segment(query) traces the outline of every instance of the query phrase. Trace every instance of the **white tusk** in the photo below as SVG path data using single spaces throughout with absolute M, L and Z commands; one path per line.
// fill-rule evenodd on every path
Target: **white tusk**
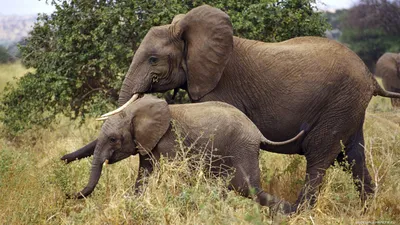
M 101 121 L 106 120 L 110 117 L 99 117 L 101 118 L 96 118 L 96 121 Z
M 120 107 L 113 111 L 107 113 L 101 116 L 102 117 L 108 117 L 112 115 L 116 114 L 120 112 L 125 108 L 131 103 L 138 99 L 139 95 L 140 94 L 136 94 L 132 96 L 130 100 Z

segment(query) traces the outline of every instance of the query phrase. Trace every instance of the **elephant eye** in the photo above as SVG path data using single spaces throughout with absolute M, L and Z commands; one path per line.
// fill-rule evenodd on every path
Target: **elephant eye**
M 114 137 L 109 137 L 109 141 L 112 143 L 116 143 L 117 141 L 118 140 Z
M 151 56 L 149 59 L 149 63 L 152 64 L 154 64 L 158 62 L 158 58 L 154 56 Z

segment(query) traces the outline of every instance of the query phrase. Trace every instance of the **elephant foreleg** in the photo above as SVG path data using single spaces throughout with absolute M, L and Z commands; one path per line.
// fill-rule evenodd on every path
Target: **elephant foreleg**
M 96 139 L 85 146 L 81 148 L 74 152 L 65 155 L 60 159 L 67 162 L 65 163 L 70 163 L 70 162 L 84 158 L 93 155 L 97 141 L 97 139 Z
M 138 174 L 135 185 L 135 194 L 138 194 L 142 192 L 143 190 L 143 184 L 144 186 L 147 182 L 147 179 L 149 175 L 153 172 L 153 166 L 151 157 L 149 155 L 145 155 L 145 156 L 140 155 L 139 158 L 139 169 Z

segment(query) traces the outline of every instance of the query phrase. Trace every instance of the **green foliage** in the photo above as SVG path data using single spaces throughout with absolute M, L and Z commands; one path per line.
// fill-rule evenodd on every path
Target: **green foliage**
M 67 1 L 53 0 L 56 10 L 52 15 L 40 15 L 29 37 L 25 46 L 21 46 L 22 61 L 25 65 L 36 69 L 35 73 L 30 73 L 20 79 L 17 87 L 8 87 L 3 99 L 1 108 L 5 113 L 1 119 L 8 129 L 14 133 L 31 127 L 35 125 L 46 125 L 61 113 L 72 119 L 79 118 L 85 119 L 87 114 L 98 115 L 115 106 L 121 84 L 135 52 L 145 34 L 153 26 L 170 23 L 176 14 L 185 13 L 191 9 L 205 3 L 222 9 L 230 15 L 234 28 L 235 35 L 247 38 L 265 41 L 281 41 L 293 37 L 307 35 L 322 35 L 328 25 L 319 12 L 315 11 L 314 0 L 279 0 L 237 1 L 229 0 L 207 1 L 169 1 L 163 0 L 159 1 L 103 0 L 97 1 L 93 0 L 85 1 L 71 0 Z M 188 99 L 179 92 L 178 97 L 182 99 Z
M 234 27 L 235 35 L 250 39 L 272 42 L 283 41 L 294 37 L 303 36 L 322 36 L 329 26 L 321 13 L 315 11 L 315 7 L 311 4 L 316 2 L 312 0 L 299 0 L 277 1 L 269 0 L 271 1 L 255 1 L 246 4 L 242 3 L 242 7 L 233 11 L 228 8 L 226 11 L 230 15 Z
M 6 63 L 10 61 L 11 61 L 11 57 L 6 48 L 0 45 L 0 64 L 2 63 Z
M 386 52 L 400 52 L 400 42 L 398 41 L 400 36 L 400 0 L 389 1 L 383 0 L 362 0 L 359 4 L 350 9 L 344 17 L 342 21 L 343 33 L 341 41 L 347 43 L 351 49 L 357 53 L 372 71 L 374 70 L 375 64 L 379 57 Z

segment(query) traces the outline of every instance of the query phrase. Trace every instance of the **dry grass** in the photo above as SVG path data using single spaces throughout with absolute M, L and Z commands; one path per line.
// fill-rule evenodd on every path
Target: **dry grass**
M 3 91 L 3 90 L 7 83 L 8 82 L 14 83 L 15 81 L 14 77 L 17 78 L 21 77 L 23 75 L 27 72 L 30 71 L 34 71 L 32 70 L 27 69 L 19 62 L 15 62 L 17 63 L 1 64 L 0 65 L 0 95 Z
M 365 224 L 374 222 L 378 223 L 395 224 L 400 223 L 400 164 L 400 114 L 392 110 L 387 101 L 375 98 L 369 108 L 365 124 L 367 163 L 378 188 L 375 196 L 368 200 L 368 209 L 364 213 L 350 175 L 337 166 L 328 169 L 316 208 L 288 217 L 283 216 L 271 217 L 268 208 L 260 206 L 250 199 L 243 198 L 231 191 L 226 191 L 224 180 L 214 180 L 207 177 L 199 170 L 189 170 L 186 161 L 161 162 L 159 170 L 150 177 L 148 187 L 143 194 L 138 196 L 133 195 L 132 187 L 136 178 L 138 166 L 137 157 L 132 157 L 114 165 L 106 166 L 101 179 L 93 194 L 89 198 L 82 200 L 67 200 L 64 194 L 77 192 L 86 185 L 90 170 L 90 159 L 86 159 L 66 165 L 58 159 L 64 154 L 75 150 L 95 138 L 100 127 L 98 122 L 90 120 L 81 127 L 62 118 L 60 123 L 50 128 L 30 131 L 15 139 L 11 140 L 0 137 L 0 223 L 5 224 L 270 224 Z M 291 156 L 262 152 L 260 160 L 264 190 L 294 202 L 303 183 L 305 170 L 305 159 L 300 156 Z

